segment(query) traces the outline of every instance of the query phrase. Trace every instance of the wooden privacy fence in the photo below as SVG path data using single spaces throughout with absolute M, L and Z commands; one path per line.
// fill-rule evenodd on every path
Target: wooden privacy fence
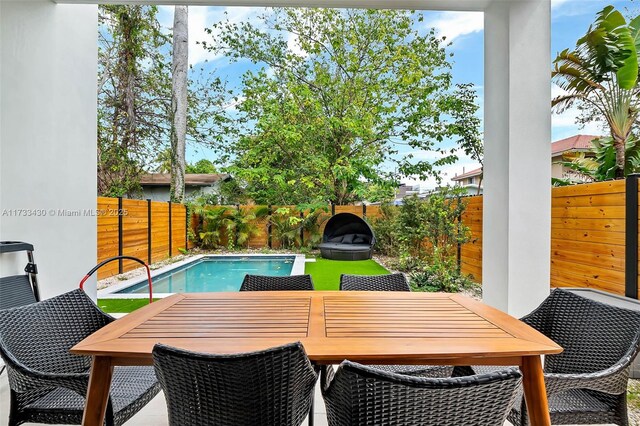
M 270 248 L 277 249 L 281 247 L 281 242 L 278 240 L 275 225 L 270 224 L 268 217 L 263 217 L 255 220 L 258 230 L 257 234 L 250 237 L 247 243 L 247 247 L 256 249 L 263 248 Z M 326 206 L 326 213 L 321 213 L 321 224 L 318 231 L 322 235 L 327 220 L 332 216 L 339 213 L 351 213 L 359 217 L 370 220 L 380 215 L 380 206 L 350 205 L 343 206 L 333 205 Z M 233 209 L 239 209 L 247 213 L 254 213 L 260 210 L 267 210 L 270 215 L 275 213 L 278 209 L 283 208 L 289 209 L 289 216 L 298 216 L 302 218 L 306 216 L 309 212 L 300 210 L 294 205 L 285 206 L 279 205 L 238 205 L 234 206 L 213 206 L 210 208 L 215 208 L 226 207 L 230 211 Z M 202 219 L 199 217 L 194 217 L 193 223 L 195 234 L 199 233 L 201 229 L 200 225 Z M 300 240 L 305 243 L 310 237 L 309 232 L 301 230 Z M 222 239 L 221 245 L 226 245 L 228 241 L 228 236 L 224 235 Z
M 638 248 L 640 240 L 638 210 L 640 209 L 638 175 L 634 175 L 625 180 L 612 181 L 555 188 L 552 189 L 551 246 L 551 287 L 588 287 L 637 298 L 640 291 Z M 138 257 L 150 263 L 159 261 L 180 253 L 180 249 L 193 247 L 188 240 L 188 227 L 198 234 L 200 221 L 197 216 L 187 219 L 187 208 L 182 204 L 100 197 L 98 201 L 98 261 L 120 254 Z M 482 234 L 483 196 L 465 197 L 467 207 L 461 218 L 463 223 L 471 229 L 471 241 L 459 247 L 458 256 L 461 272 L 472 275 L 479 283 L 482 278 Z M 250 238 L 247 245 L 251 248 L 280 247 L 276 234 L 266 218 L 257 219 L 258 233 Z M 328 206 L 324 219 L 339 213 L 348 212 L 370 220 L 380 215 L 380 206 L 333 206 Z M 110 263 L 98 272 L 99 279 L 137 268 L 136 262 Z M 290 208 L 290 214 L 303 216 L 309 212 L 296 210 L 296 206 L 226 206 L 247 211 L 267 208 L 271 214 L 281 207 Z M 301 239 L 306 242 L 310 236 L 306 231 L 301 231 Z M 322 234 L 326 219 L 318 230 Z
M 640 288 L 638 245 L 640 240 L 638 211 L 640 207 L 639 199 L 638 174 L 623 180 L 612 181 L 552 188 L 551 246 L 551 287 L 587 287 L 637 298 Z M 463 273 L 472 274 L 477 281 L 481 281 L 482 271 L 482 196 L 467 198 L 468 206 L 462 221 L 472 229 L 472 241 L 461 248 L 461 269 Z
M 99 213 L 97 221 L 98 262 L 117 255 L 127 255 L 137 257 L 149 263 L 160 261 L 180 253 L 180 249 L 188 248 L 187 209 L 185 205 L 173 203 L 115 198 L 97 197 L 97 208 Z M 108 263 L 98 271 L 98 280 L 141 267 L 136 262 L 126 261 Z
M 202 218 L 194 214 L 187 222 L 187 207 L 182 204 L 144 200 L 98 197 L 97 206 L 99 212 L 97 225 L 98 253 L 98 262 L 117 255 L 127 255 L 137 257 L 149 263 L 157 262 L 179 254 L 181 249 L 194 247 L 194 243 L 189 241 L 188 234 L 189 227 L 195 233 L 199 232 Z M 260 218 L 255 221 L 259 232 L 250 238 L 247 244 L 248 248 L 279 248 L 281 245 L 266 218 Z M 326 220 L 331 215 L 344 212 L 352 213 L 360 217 L 370 218 L 379 216 L 379 206 L 327 206 Z M 102 279 L 138 268 L 137 262 L 125 261 L 108 263 L 98 271 L 98 279 Z M 240 206 L 223 206 L 232 209 L 241 209 L 245 211 L 254 211 L 261 208 L 267 207 L 271 213 L 282 207 L 288 207 L 293 215 L 304 215 L 308 212 L 296 210 L 296 206 Z M 304 230 L 301 237 L 304 242 L 311 236 Z M 323 233 L 326 219 L 318 231 Z

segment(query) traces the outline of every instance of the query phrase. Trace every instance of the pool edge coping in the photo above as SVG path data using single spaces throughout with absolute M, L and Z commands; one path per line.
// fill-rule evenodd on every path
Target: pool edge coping
M 157 276 L 172 271 L 172 270 L 197 261 L 205 257 L 276 257 L 293 256 L 294 260 L 290 275 L 300 275 L 305 273 L 305 255 L 292 253 L 264 254 L 260 253 L 250 254 L 226 253 L 228 254 L 203 254 L 192 256 L 177 262 L 169 264 L 157 269 L 151 271 L 151 278 L 153 279 Z M 144 299 L 148 298 L 148 293 L 118 293 L 116 292 L 148 280 L 144 275 L 134 277 L 102 289 L 97 291 L 97 299 Z M 153 292 L 153 297 L 158 299 L 170 296 L 176 293 L 157 293 Z

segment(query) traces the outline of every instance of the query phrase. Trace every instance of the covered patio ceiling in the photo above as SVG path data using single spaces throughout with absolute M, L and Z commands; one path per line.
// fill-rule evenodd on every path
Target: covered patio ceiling
M 216 6 L 283 7 L 310 7 L 393 9 L 428 10 L 459 11 L 484 11 L 494 0 L 401 0 L 397 1 L 385 0 L 315 0 L 311 1 L 297 0 L 279 0 L 275 1 L 263 0 L 121 0 L 109 1 L 91 0 L 87 1 L 79 0 L 53 0 L 57 3 L 66 4 L 144 4 L 169 5 Z M 499 0 L 508 2 L 512 0 Z
M 549 293 L 550 253 L 550 165 L 550 0 L 316 0 L 309 2 L 298 0 L 161 0 L 131 1 L 119 0 L 104 3 L 137 4 L 188 4 L 193 5 L 349 7 L 484 11 L 485 21 L 485 166 L 483 265 L 484 298 L 489 304 L 519 316 L 533 308 Z M 0 107 L 0 203 L 3 209 L 42 209 L 47 212 L 63 209 L 96 209 L 96 146 L 97 4 L 95 0 L 68 0 L 55 3 L 50 0 L 4 1 L 0 2 L 0 91 L 2 95 Z M 4 240 L 19 239 L 34 242 L 43 274 L 43 296 L 48 297 L 74 288 L 81 275 L 96 263 L 96 216 L 69 217 L 48 216 L 3 217 L 0 223 L 0 238 Z

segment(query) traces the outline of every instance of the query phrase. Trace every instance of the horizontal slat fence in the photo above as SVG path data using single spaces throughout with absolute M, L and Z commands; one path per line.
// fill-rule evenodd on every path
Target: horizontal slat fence
M 97 206 L 99 214 L 97 218 L 97 253 L 99 262 L 118 255 L 134 256 L 148 263 L 160 261 L 180 253 L 180 249 L 184 249 L 187 244 L 187 208 L 182 204 L 152 201 L 98 197 Z M 136 262 L 124 260 L 121 269 L 119 262 L 115 261 L 104 266 L 98 272 L 98 280 L 140 267 Z
M 626 228 L 626 180 L 603 182 L 552 188 L 551 248 L 551 274 L 550 281 L 552 287 L 587 287 L 622 295 L 627 294 L 625 282 Z M 482 275 L 482 196 L 465 198 L 468 203 L 467 210 L 463 216 L 463 223 L 470 227 L 472 232 L 472 241 L 461 248 L 461 271 L 466 274 L 470 274 L 480 283 Z M 640 273 L 635 283 L 640 294 Z M 630 238 L 637 238 L 640 246 L 640 235 Z M 640 272 L 640 260 L 637 266 Z M 636 208 L 640 209 L 640 202 Z
M 623 295 L 627 293 L 625 284 L 626 184 L 624 180 L 561 187 L 552 189 L 551 246 L 551 287 L 588 287 Z M 118 217 L 118 199 L 99 197 L 97 203 L 100 214 L 98 218 L 98 261 L 118 255 L 121 241 L 122 254 L 136 256 L 148 262 L 156 262 L 179 254 L 187 239 L 187 208 L 181 204 L 122 199 L 123 216 Z M 472 275 L 476 282 L 482 281 L 483 196 L 464 197 L 467 208 L 460 219 L 471 231 L 470 241 L 460 247 L 459 263 L 462 273 Z M 374 221 L 382 213 L 379 206 L 350 206 L 327 206 L 319 233 L 323 232 L 326 221 L 331 215 L 346 212 Z M 257 219 L 258 232 L 248 242 L 249 248 L 280 247 L 274 226 L 270 227 L 267 218 Z M 243 206 L 227 206 L 249 212 L 267 208 L 273 213 L 280 207 L 288 207 L 291 214 L 305 216 L 309 211 L 298 212 L 295 206 Z M 114 262 L 102 268 L 97 274 L 100 279 L 119 273 L 119 263 Z M 201 218 L 194 214 L 189 220 L 190 231 L 197 235 L 201 226 Z M 124 261 L 123 272 L 139 267 L 134 262 Z M 308 242 L 309 232 L 303 232 L 303 240 Z M 636 283 L 640 294 L 640 272 Z M 189 241 L 188 249 L 195 245 Z M 123 229 L 119 233 L 120 222 Z
M 461 272 L 466 275 L 471 275 L 476 282 L 481 283 L 482 277 L 482 228 L 483 200 L 482 196 L 464 197 L 462 202 L 466 203 L 466 208 L 462 216 L 462 223 L 468 227 L 470 231 L 470 241 L 460 247 L 460 260 L 459 258 Z
M 551 260 L 551 287 L 587 287 L 624 295 L 625 291 L 625 180 L 553 188 L 552 193 Z

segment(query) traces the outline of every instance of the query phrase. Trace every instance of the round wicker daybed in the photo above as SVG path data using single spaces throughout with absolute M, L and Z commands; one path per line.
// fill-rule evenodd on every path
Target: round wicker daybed
M 372 247 L 375 242 L 375 238 L 373 230 L 365 220 L 351 213 L 340 213 L 333 216 L 326 224 L 323 236 L 323 243 L 319 245 L 322 257 L 327 259 L 340 260 L 363 260 L 370 259 L 372 255 Z

